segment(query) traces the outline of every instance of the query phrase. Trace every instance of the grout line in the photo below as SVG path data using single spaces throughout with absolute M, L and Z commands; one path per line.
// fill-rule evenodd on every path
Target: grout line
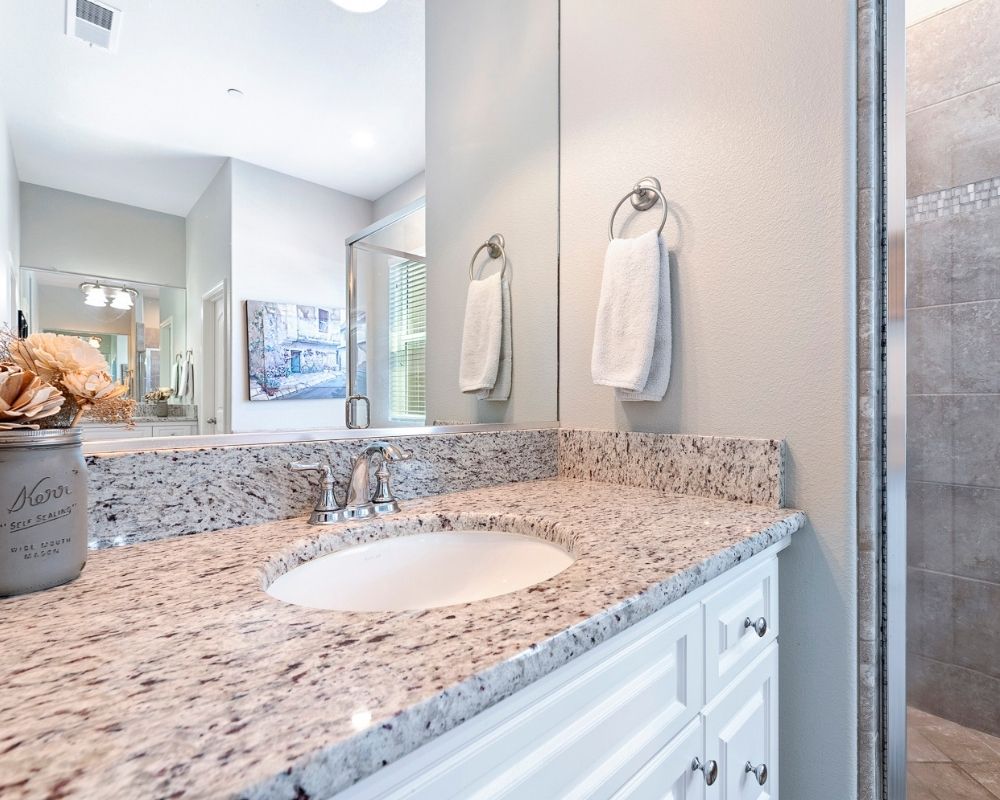
M 999 85 L 1000 81 L 995 81 L 990 83 L 953 95 L 920 107 L 906 110 L 907 116 L 925 111 L 925 110 L 934 108 L 941 105 Z
M 1000 491 L 1000 486 L 977 485 L 973 484 L 966 484 L 950 482 L 934 481 L 919 479 L 907 479 L 907 483 L 913 483 L 934 486 L 944 486 L 969 489 L 995 491 Z
M 993 581 L 969 577 L 951 572 L 947 572 L 920 567 L 912 566 L 908 565 L 906 569 L 910 570 L 932 574 L 934 575 L 950 577 L 979 584 L 984 584 L 990 586 L 1000 586 L 1000 583 Z
M 907 651 L 926 660 L 939 664 L 983 676 L 988 679 L 1000 683 L 1000 679 L 988 673 L 950 661 L 946 661 L 921 653 L 913 651 Z M 968 726 L 963 725 L 961 726 L 976 733 L 984 733 Z M 962 723 L 953 723 L 960 726 Z M 985 735 L 992 736 L 990 733 Z
M 909 306 L 905 309 L 908 312 L 926 309 L 932 309 L 947 308 L 957 306 L 965 306 L 984 303 L 995 303 L 1000 301 L 1000 297 L 996 298 L 987 298 L 972 300 L 916 306 Z
M 970 3 L 973 0 L 961 0 L 963 1 L 934 12 L 916 21 L 905 26 L 906 30 L 916 27 L 924 23 L 937 18 L 952 11 Z

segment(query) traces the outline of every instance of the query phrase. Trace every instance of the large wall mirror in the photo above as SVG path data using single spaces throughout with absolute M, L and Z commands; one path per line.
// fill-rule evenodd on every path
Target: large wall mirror
M 412 427 L 447 424 L 552 422 L 557 417 L 558 0 L 296 0 L 169 0 L 36 0 L 0 4 L 0 95 L 20 182 L 20 261 L 14 293 L 22 331 L 54 331 L 79 336 L 101 351 L 138 404 L 134 428 L 88 423 L 84 436 L 92 441 L 139 437 L 335 429 L 349 426 Z M 466 302 L 483 303 L 500 309 L 497 325 L 468 324 Z

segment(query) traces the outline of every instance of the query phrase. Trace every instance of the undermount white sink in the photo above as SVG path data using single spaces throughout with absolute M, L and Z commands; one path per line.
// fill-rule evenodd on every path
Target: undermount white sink
M 349 547 L 302 564 L 276 579 L 266 590 L 271 596 L 288 603 L 319 609 L 365 612 L 419 610 L 472 602 L 527 588 L 554 576 L 572 564 L 575 558 L 560 546 L 533 536 L 491 531 L 451 531 L 405 535 Z

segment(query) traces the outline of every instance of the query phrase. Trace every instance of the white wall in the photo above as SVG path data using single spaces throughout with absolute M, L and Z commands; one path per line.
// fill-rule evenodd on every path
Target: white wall
M 559 6 L 556 0 L 437 0 L 426 7 L 427 156 L 426 161 L 428 281 L 428 420 L 522 422 L 556 419 L 556 394 L 558 255 L 559 88 L 558 83 Z M 506 237 L 512 294 L 514 359 L 512 393 L 509 402 L 475 401 L 458 391 L 458 370 L 469 261 L 476 247 L 497 231 Z
M 665 3 L 660 0 L 593 0 L 562 5 L 560 412 L 562 424 L 653 431 L 786 438 L 789 447 L 788 502 L 806 511 L 810 521 L 782 558 L 781 578 L 781 793 L 790 799 L 841 800 L 856 796 L 856 689 L 853 273 L 855 74 L 855 3 L 740 3 L 712 0 Z M 674 341 L 672 383 L 663 403 L 621 404 L 590 380 L 590 355 L 609 213 L 623 194 L 644 175 L 658 176 L 672 208 L 666 234 L 673 252 Z M 627 231 L 647 230 L 659 221 L 658 210 L 639 214 Z
M 26 266 L 56 269 L 130 281 L 183 286 L 185 278 L 185 218 L 26 183 L 21 185 L 21 262 Z
M 221 283 L 226 283 L 231 325 L 234 329 L 231 300 L 232 266 L 232 164 L 227 159 L 186 218 L 186 244 L 187 330 L 187 348 L 192 350 L 195 369 L 195 401 L 198 405 L 201 431 L 206 432 L 204 420 L 212 416 L 214 410 L 203 406 L 204 390 L 206 380 L 204 342 L 203 296 Z
M 414 176 L 375 200 L 373 206 L 373 222 L 386 216 L 425 196 L 426 192 L 426 184 L 425 171 Z
M 16 292 L 13 286 L 20 263 L 20 187 L 17 170 L 2 108 L 0 108 L 0 325 L 14 326 L 16 322 Z
M 172 341 L 169 352 L 163 351 L 165 343 L 161 342 L 161 362 L 166 368 L 173 364 L 175 356 L 179 353 L 183 355 L 187 348 L 187 327 L 186 323 L 187 311 L 185 291 L 172 289 L 161 289 L 159 294 L 160 322 L 172 319 Z M 164 385 L 168 385 L 165 381 Z
M 372 222 L 373 202 L 233 159 L 232 164 L 233 208 L 232 227 L 233 325 L 232 376 L 232 432 L 339 426 L 344 424 L 344 399 L 249 401 L 248 386 L 245 305 L 247 299 L 346 307 L 345 239 Z

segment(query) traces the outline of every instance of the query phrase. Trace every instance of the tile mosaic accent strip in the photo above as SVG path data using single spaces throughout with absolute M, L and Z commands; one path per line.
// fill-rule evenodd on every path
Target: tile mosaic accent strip
M 345 483 L 354 457 L 374 439 L 353 439 L 254 446 L 167 450 L 88 456 L 90 545 L 96 549 L 278 520 L 308 514 L 318 496 L 318 475 L 292 472 L 287 466 L 293 461 L 330 463 L 339 479 Z M 556 477 L 557 469 L 557 430 L 479 432 L 395 437 L 388 439 L 413 453 L 413 460 L 393 465 L 392 489 L 401 500 L 506 483 Z
M 559 473 L 561 477 L 576 478 L 775 507 L 783 506 L 784 444 L 781 440 L 753 439 L 614 431 L 564 429 L 559 431 Z
M 857 625 L 858 647 L 857 678 L 857 800 L 877 800 L 883 796 L 881 768 L 882 761 L 879 712 L 881 679 L 878 654 L 878 643 L 881 599 L 878 592 L 880 561 L 877 545 L 880 518 L 881 398 L 882 389 L 881 334 L 882 329 L 883 243 L 882 215 L 884 139 L 883 122 L 883 42 L 884 4 L 871 0 L 859 0 L 857 16 L 857 171 L 856 295 L 857 351 L 857 562 L 858 598 Z
M 952 215 L 975 209 L 1000 206 L 1000 176 L 908 198 L 906 202 L 908 223 L 917 223 Z

